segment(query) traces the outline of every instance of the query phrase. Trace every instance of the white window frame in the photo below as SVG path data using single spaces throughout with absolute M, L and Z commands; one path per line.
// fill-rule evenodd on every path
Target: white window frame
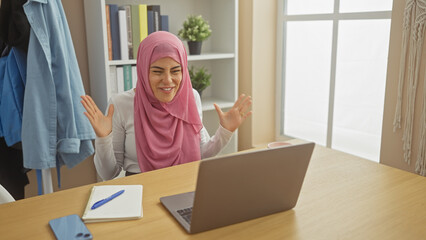
M 391 19 L 392 11 L 378 11 L 368 12 L 346 13 L 339 13 L 339 8 L 340 0 L 334 0 L 334 8 L 333 13 L 319 14 L 291 15 L 286 15 L 287 5 L 287 0 L 278 0 L 277 5 L 277 44 L 276 48 L 277 52 L 276 57 L 276 135 L 276 140 L 287 140 L 291 137 L 283 135 L 284 129 L 284 95 L 285 75 L 282 74 L 285 72 L 285 50 L 283 47 L 285 44 L 284 31 L 286 22 L 293 21 L 315 21 L 328 20 L 333 21 L 333 28 L 331 60 L 329 95 L 329 100 L 327 125 L 326 147 L 331 148 L 332 144 L 333 117 L 334 111 L 335 84 L 336 78 L 337 41 L 338 37 L 339 20 L 361 20 L 384 19 Z

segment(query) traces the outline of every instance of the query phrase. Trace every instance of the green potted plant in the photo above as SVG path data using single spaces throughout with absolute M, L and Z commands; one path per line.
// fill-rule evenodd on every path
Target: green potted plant
M 200 95 L 201 97 L 203 90 L 204 90 L 211 84 L 210 80 L 211 76 L 205 67 L 200 67 L 202 68 L 195 69 L 194 66 L 192 66 L 188 69 L 189 71 L 189 73 L 191 81 L 192 86 Z
M 178 33 L 179 37 L 188 42 L 189 54 L 192 55 L 198 55 L 201 53 L 201 49 L 202 41 L 206 40 L 211 34 L 211 30 L 209 25 L 207 21 L 200 15 L 196 16 L 192 15 L 188 15 L 187 19 L 183 22 L 183 27 Z

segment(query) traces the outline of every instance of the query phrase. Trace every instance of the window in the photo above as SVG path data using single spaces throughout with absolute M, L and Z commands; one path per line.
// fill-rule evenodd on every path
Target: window
M 379 161 L 380 146 L 389 42 L 392 0 L 279 0 L 280 12 L 278 16 L 278 68 L 278 84 L 280 93 L 278 98 L 279 126 L 279 135 L 300 138 L 375 161 Z

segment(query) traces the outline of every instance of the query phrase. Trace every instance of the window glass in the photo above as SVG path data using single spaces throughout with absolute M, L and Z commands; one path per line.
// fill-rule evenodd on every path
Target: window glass
M 354 12 L 362 12 L 381 11 L 388 11 L 392 10 L 392 6 L 393 2 L 392 0 L 340 0 L 339 11 L 339 12 L 343 13 Z
M 336 79 L 332 144 L 332 148 L 336 149 L 369 159 L 378 161 L 379 159 L 384 101 L 389 37 L 390 31 L 390 20 L 386 19 L 384 20 L 347 20 L 339 22 L 337 53 Z
M 332 28 L 332 21 L 303 21 L 299 22 L 287 22 L 287 28 L 285 66 L 285 73 L 283 73 L 285 79 L 284 98 L 284 134 L 290 136 L 295 136 L 299 138 L 310 140 L 325 145 L 326 141 L 329 98 L 330 66 L 331 62 Z
M 334 8 L 334 0 L 288 0 L 287 3 L 287 13 L 288 15 L 309 14 L 317 14 L 332 13 Z
M 375 161 L 379 161 L 384 100 L 391 19 L 393 0 L 283 0 L 283 32 L 278 35 L 284 37 L 278 38 L 282 43 L 282 83 L 281 95 L 277 100 L 281 108 L 280 133 L 284 137 L 293 137 L 307 140 Z M 353 15 L 346 15 L 339 13 L 353 13 Z M 284 15 L 297 15 L 292 18 Z M 352 16 L 356 19 L 347 19 Z

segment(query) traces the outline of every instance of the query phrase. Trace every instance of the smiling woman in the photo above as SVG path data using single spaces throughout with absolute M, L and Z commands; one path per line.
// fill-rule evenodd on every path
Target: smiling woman
M 105 180 L 114 178 L 124 169 L 127 175 L 149 171 L 198 160 L 218 154 L 228 143 L 233 133 L 250 114 L 251 98 L 241 95 L 234 105 L 228 112 L 224 112 L 215 104 L 220 124 L 214 136 L 210 137 L 202 122 L 202 111 L 200 95 L 192 87 L 188 71 L 187 56 L 182 42 L 174 34 L 159 31 L 151 34 L 141 42 L 138 52 L 137 65 L 138 83 L 136 88 L 117 95 L 110 100 L 110 105 L 107 116 L 104 116 L 89 96 L 82 96 L 82 103 L 87 110 L 85 114 L 90 121 L 97 135 L 95 143 L 96 149 L 94 160 L 98 174 Z
M 150 81 L 150 85 L 155 97 L 161 102 L 169 102 L 173 99 L 177 92 L 179 88 L 180 84 L 182 80 L 182 75 L 181 68 L 180 64 L 171 58 L 162 58 L 152 63 L 150 70 L 149 77 Z

